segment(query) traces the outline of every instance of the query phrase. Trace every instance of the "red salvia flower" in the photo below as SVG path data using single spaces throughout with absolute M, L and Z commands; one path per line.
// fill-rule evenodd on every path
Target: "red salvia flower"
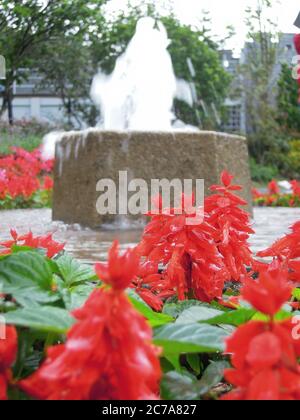
M 300 222 L 296 222 L 291 228 L 291 233 L 287 235 L 275 242 L 272 246 L 265 250 L 258 253 L 257 255 L 260 257 L 273 257 L 284 265 L 289 271 L 289 276 L 290 280 L 300 283 Z
M 38 399 L 59 400 L 123 400 L 156 399 L 159 394 L 159 382 L 161 375 L 160 365 L 158 357 L 159 351 L 151 342 L 152 338 L 152 332 L 145 320 L 132 306 L 123 290 L 129 286 L 138 269 L 138 259 L 135 251 L 129 251 L 123 256 L 118 256 L 118 244 L 115 243 L 110 253 L 108 266 L 97 265 L 97 271 L 101 277 L 111 288 L 104 287 L 94 290 L 90 297 L 82 308 L 73 312 L 77 322 L 70 330 L 65 344 L 48 349 L 46 361 L 37 372 L 20 384 L 21 388 L 30 395 Z
M 210 188 L 215 194 L 205 199 L 205 209 L 209 216 L 208 222 L 216 231 L 217 235 L 215 239 L 218 249 L 224 259 L 225 265 L 231 276 L 231 280 L 239 281 L 247 272 L 246 267 L 252 265 L 252 254 L 248 243 L 249 235 L 255 232 L 250 227 L 249 214 L 239 207 L 248 203 L 232 192 L 241 190 L 242 187 L 232 184 L 233 176 L 226 171 L 224 171 L 221 176 L 222 185 L 215 185 Z
M 5 326 L 5 338 L 0 338 L 0 400 L 7 400 L 7 385 L 11 378 L 11 373 L 10 368 L 15 361 L 17 353 L 17 333 L 15 328 L 11 326 Z
M 239 327 L 232 337 L 228 340 L 227 344 L 226 353 L 231 354 L 233 369 L 225 371 L 226 380 L 238 388 L 225 396 L 224 399 L 243 400 L 300 400 L 300 370 L 297 358 L 300 358 L 300 341 L 293 338 L 292 332 L 294 325 L 289 321 L 274 323 L 255 322 L 253 321 L 245 325 Z
M 254 188 L 252 188 L 252 196 L 254 200 L 260 199 L 261 198 L 265 196 L 258 190 L 259 189 Z
M 115 242 L 109 252 L 109 259 L 108 264 L 100 263 L 96 264 L 95 269 L 97 274 L 99 278 L 107 284 L 111 285 L 114 290 L 123 290 L 130 285 L 130 284 L 137 272 L 139 264 L 139 258 L 135 252 L 128 250 L 123 256 L 119 256 L 119 246 L 118 242 Z
M 222 296 L 225 281 L 230 277 L 227 271 L 214 239 L 217 233 L 215 229 L 207 223 L 205 216 L 203 221 L 195 225 L 187 224 L 187 219 L 199 215 L 201 211 L 192 207 L 193 198 L 184 196 L 181 208 L 162 209 L 162 200 L 157 199 L 157 209 L 149 214 L 151 221 L 145 229 L 142 240 L 137 249 L 140 255 L 146 258 L 146 262 L 156 267 L 161 266 L 162 270 L 161 275 L 156 272 L 140 277 L 138 293 L 142 285 L 161 299 L 177 294 L 180 300 L 192 297 L 208 302 Z
M 300 198 L 300 183 L 296 180 L 292 180 L 294 181 L 290 181 L 290 184 L 293 191 L 294 196 Z
M 233 368 L 225 371 L 225 377 L 235 388 L 232 392 L 224 396 L 224 400 L 300 400 L 300 368 L 298 362 L 300 355 L 300 342 L 293 334 L 294 325 L 291 320 L 280 322 L 274 321 L 274 316 L 291 296 L 291 288 L 288 283 L 287 273 L 284 268 L 271 266 L 270 270 L 264 269 L 259 272 L 259 281 L 247 281 L 242 292 L 243 298 L 248 300 L 255 308 L 267 315 L 271 316 L 271 320 L 267 322 L 258 322 L 252 321 L 238 328 L 234 334 L 227 340 L 226 353 L 230 354 Z
M 161 281 L 163 281 L 163 276 L 159 272 L 158 263 L 147 262 L 146 263 L 140 264 L 138 272 L 133 281 L 131 285 L 142 299 L 154 310 L 160 312 L 163 307 L 163 302 L 162 297 L 150 290 L 143 287 L 143 283 L 156 286 L 160 284 Z M 172 291 L 172 296 L 174 293 Z
M 261 267 L 258 280 L 254 280 L 250 278 L 245 279 L 243 288 L 241 292 L 243 298 L 252 304 L 255 309 L 269 316 L 273 317 L 290 298 L 293 288 L 287 281 L 287 271 L 276 264 L 275 267 L 270 266 L 265 267 L 264 269 Z
M 60 253 L 64 249 L 65 245 L 57 242 L 53 240 L 53 235 L 49 234 L 44 236 L 40 236 L 34 237 L 31 231 L 27 234 L 19 236 L 15 230 L 11 230 L 12 240 L 0 243 L 0 247 L 1 246 L 7 249 L 0 251 L 2 255 L 7 255 L 11 253 L 11 250 L 14 245 L 24 246 L 32 248 L 36 248 L 45 249 L 47 252 L 47 257 L 52 258 Z
M 268 189 L 269 193 L 273 195 L 277 195 L 280 194 L 280 189 L 276 181 L 274 180 L 272 180 L 268 185 Z
M 52 178 L 48 176 L 47 175 L 44 179 L 43 189 L 49 191 L 51 191 L 53 189 L 54 183 Z
M 53 187 L 53 182 L 50 177 L 46 175 L 53 170 L 53 160 L 49 161 L 43 160 L 40 150 L 38 149 L 32 152 L 29 152 L 17 147 L 12 147 L 12 153 L 11 155 L 0 158 L 0 198 L 4 199 L 8 196 L 14 199 L 18 197 L 22 198 L 26 200 L 30 199 L 34 193 L 41 189 L 50 191 Z

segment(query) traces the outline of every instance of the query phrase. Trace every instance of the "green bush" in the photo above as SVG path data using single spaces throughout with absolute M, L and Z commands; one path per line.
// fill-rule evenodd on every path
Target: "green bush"
M 250 158 L 250 167 L 252 180 L 257 182 L 266 183 L 277 177 L 278 177 L 278 169 L 275 167 L 262 165 L 257 163 L 254 158 Z
M 9 135 L 3 134 L 0 131 L 0 155 L 6 155 L 11 154 L 11 148 L 12 146 L 17 147 L 19 147 L 31 152 L 40 146 L 42 142 L 42 137 L 40 136 L 33 135 L 27 136 L 25 139 L 24 137 L 19 135 L 13 136 L 13 137 Z
M 300 175 L 300 140 L 294 140 L 290 141 L 290 149 L 286 157 L 286 163 L 287 169 L 289 173 L 290 178 L 295 178 L 299 179 Z
M 0 155 L 6 155 L 11 153 L 11 146 L 20 147 L 30 152 L 32 151 L 41 145 L 43 136 L 48 132 L 51 131 L 51 127 L 47 124 L 39 122 L 35 120 L 25 121 L 26 120 L 21 120 L 15 122 L 13 126 L 12 126 L 5 122 L 0 122 Z

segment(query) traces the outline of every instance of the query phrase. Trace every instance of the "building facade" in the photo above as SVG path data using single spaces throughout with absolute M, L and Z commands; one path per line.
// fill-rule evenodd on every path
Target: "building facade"
M 282 66 L 284 64 L 292 65 L 293 56 L 297 55 L 294 44 L 294 38 L 295 34 L 291 33 L 285 33 L 280 36 L 277 49 L 276 63 L 270 81 L 270 88 L 273 92 L 274 106 L 276 102 L 276 90 L 279 77 L 280 77 Z M 224 130 L 243 134 L 248 132 L 249 126 L 247 119 L 246 106 L 246 98 L 242 94 L 240 98 L 228 98 L 225 103 L 227 110 L 227 120 L 223 127 Z M 239 58 L 234 58 L 232 55 L 232 51 L 228 50 L 222 52 L 223 56 L 223 63 L 224 69 L 230 73 L 233 77 L 233 82 L 232 91 L 237 91 L 239 84 L 248 82 L 246 80 L 242 81 L 238 71 L 239 65 L 247 63 L 247 58 L 255 46 L 253 43 L 246 43 Z M 242 85 L 239 91 L 243 92 Z M 256 89 L 254 85 L 252 89 Z
M 32 73 L 26 81 L 20 84 L 15 83 L 13 87 L 14 100 L 13 101 L 13 115 L 16 120 L 28 120 L 35 119 L 42 122 L 49 123 L 54 125 L 65 121 L 63 104 L 61 98 L 49 89 L 44 89 L 39 86 L 41 86 L 42 78 L 38 74 Z M 3 119 L 8 119 L 7 113 L 3 115 Z M 2 102 L 1 94 L 0 97 L 0 106 Z

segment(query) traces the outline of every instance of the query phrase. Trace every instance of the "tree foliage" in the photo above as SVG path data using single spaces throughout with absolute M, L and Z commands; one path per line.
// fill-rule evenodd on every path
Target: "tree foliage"
M 279 146 L 277 137 L 279 128 L 276 121 L 276 108 L 274 105 L 275 92 L 276 84 L 273 77 L 277 56 L 278 46 L 277 42 L 278 38 L 277 27 L 268 17 L 271 6 L 270 0 L 258 0 L 256 6 L 247 10 L 248 43 L 246 45 L 246 51 L 243 64 L 241 67 L 241 72 L 243 80 L 243 90 L 246 104 L 247 126 L 247 131 L 249 142 L 250 153 L 259 163 L 266 164 L 271 157 L 273 149 L 277 149 Z
M 281 126 L 290 131 L 296 132 L 300 133 L 300 108 L 298 102 L 298 86 L 297 81 L 293 79 L 292 74 L 292 70 L 290 66 L 285 63 L 282 67 L 280 78 L 278 82 L 278 95 L 277 99 L 278 109 L 278 120 Z
M 0 51 L 4 53 L 7 69 L 6 79 L 4 83 L 4 88 L 3 101 L 1 113 L 3 113 L 8 106 L 11 122 L 13 117 L 11 104 L 13 97 L 12 87 L 14 82 L 25 80 L 29 74 L 19 69 L 27 69 L 30 71 L 36 67 L 36 60 L 45 54 L 50 62 L 51 56 L 48 51 L 55 50 L 61 37 L 72 37 L 74 40 L 78 36 L 88 33 L 91 28 L 99 23 L 97 9 L 104 2 L 101 0 L 78 0 L 74 1 L 70 0 L 49 0 L 42 2 L 39 0 L 22 0 L 17 2 L 9 0 L 2 0 L 0 6 Z

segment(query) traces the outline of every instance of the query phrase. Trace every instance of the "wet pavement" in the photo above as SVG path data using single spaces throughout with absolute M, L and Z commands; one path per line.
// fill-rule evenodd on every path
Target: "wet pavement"
M 85 262 L 90 263 L 106 259 L 108 250 L 115 239 L 119 240 L 123 249 L 133 246 L 141 239 L 142 229 L 120 229 L 92 230 L 80 227 L 79 225 L 66 225 L 61 222 L 52 222 L 50 209 L 39 209 L 37 210 L 24 210 L 0 211 L 0 241 L 5 240 L 9 238 L 9 232 L 10 228 L 14 228 L 20 233 L 26 233 L 30 230 L 37 235 L 41 235 L 50 232 L 54 233 L 54 238 L 59 241 L 66 242 L 66 250 L 75 257 Z M 254 220 L 253 224 L 256 234 L 251 237 L 250 243 L 254 252 L 261 250 L 272 244 L 274 241 L 288 232 L 288 228 L 294 223 L 300 220 L 300 208 L 295 209 L 283 208 L 256 208 L 254 211 Z

